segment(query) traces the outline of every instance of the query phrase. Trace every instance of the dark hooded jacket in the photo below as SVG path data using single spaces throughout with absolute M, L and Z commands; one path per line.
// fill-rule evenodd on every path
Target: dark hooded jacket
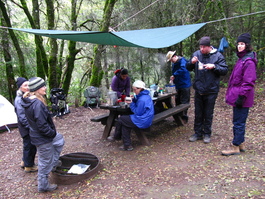
M 40 100 L 36 98 L 32 99 L 28 98 L 22 98 L 22 105 L 25 109 L 25 113 L 30 127 L 30 135 L 32 144 L 38 146 L 47 143 L 52 142 L 53 139 L 56 135 L 56 129 L 51 116 L 47 107 Z
M 28 135 L 29 135 L 29 126 L 25 113 L 25 111 L 21 104 L 22 102 L 22 98 L 23 92 L 21 90 L 17 90 L 17 95 L 15 99 L 14 106 L 15 104 L 15 111 L 17 116 L 18 124 L 19 131 L 22 138 Z
M 220 76 L 222 76 L 226 75 L 228 71 L 228 67 L 223 56 L 220 52 L 216 51 L 218 50 L 214 48 L 213 49 L 209 54 L 202 54 L 200 50 L 194 52 L 193 57 L 195 56 L 198 57 L 199 61 L 204 64 L 214 64 L 215 68 L 210 70 L 206 69 L 199 70 L 198 65 L 200 64 L 197 62 L 194 64 L 191 63 L 191 59 L 187 64 L 187 69 L 191 71 L 194 70 L 195 74 L 195 78 L 193 84 L 193 88 L 200 94 L 212 94 L 217 93 L 219 92 Z

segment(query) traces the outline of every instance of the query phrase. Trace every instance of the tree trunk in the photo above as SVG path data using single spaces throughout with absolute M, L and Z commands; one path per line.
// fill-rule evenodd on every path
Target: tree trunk
M 97 45 L 94 49 L 94 58 L 92 62 L 92 75 L 90 81 L 90 85 L 97 86 L 98 88 L 101 84 L 101 81 L 103 76 L 103 72 L 101 63 L 101 59 L 103 50 L 103 46 L 101 45 Z M 111 17 L 113 10 L 115 4 L 117 0 L 106 0 L 105 3 L 103 18 L 103 22 L 102 20 L 100 31 L 108 31 L 110 25 Z
M 12 61 L 12 58 L 10 52 L 10 43 L 9 45 L 7 30 L 2 30 L 2 46 L 3 52 L 6 68 L 6 76 L 8 84 L 8 92 L 9 96 L 8 99 L 12 104 L 16 96 L 16 86 L 14 76 Z M 1 24 L 3 24 L 3 19 L 1 19 Z
M 19 44 L 18 40 L 12 29 L 8 29 L 9 34 L 11 38 L 17 53 L 19 61 L 20 76 L 23 77 L 27 78 L 26 69 L 25 65 L 24 56 Z M 9 16 L 8 17 L 7 11 L 5 5 L 2 0 L 0 0 L 0 8 L 2 12 L 2 15 L 5 21 L 6 26 L 8 27 L 12 27 Z
M 57 70 L 58 64 L 57 59 L 58 47 L 57 40 L 52 38 L 53 39 L 49 39 L 50 51 L 49 59 L 48 60 L 49 66 L 48 77 L 49 87 L 50 89 L 55 88 L 56 88 L 59 86 L 60 82 L 58 82 L 58 77 Z M 55 26 L 55 18 L 54 9 L 55 11 L 54 5 L 54 1 L 52 0 L 44 0 L 46 1 L 47 11 L 47 16 L 48 28 L 49 30 L 53 30 Z

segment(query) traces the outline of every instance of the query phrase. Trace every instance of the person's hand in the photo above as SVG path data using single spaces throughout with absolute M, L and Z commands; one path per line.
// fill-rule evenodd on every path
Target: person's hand
M 211 69 L 214 69 L 215 67 L 215 65 L 213 64 L 206 64 L 205 63 L 204 68 L 209 70 Z
M 238 108 L 242 108 L 244 99 L 246 97 L 239 95 L 235 103 L 236 107 Z
M 198 57 L 194 56 L 191 60 L 192 64 L 194 64 L 198 61 Z

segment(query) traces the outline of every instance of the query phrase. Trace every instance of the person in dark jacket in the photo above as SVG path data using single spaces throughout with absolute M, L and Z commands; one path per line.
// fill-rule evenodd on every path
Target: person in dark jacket
M 237 40 L 237 53 L 238 59 L 235 65 L 231 75 L 229 81 L 228 87 L 226 93 L 226 103 L 233 107 L 233 135 L 234 135 L 231 146 L 226 150 L 222 151 L 222 155 L 227 155 L 225 156 L 233 155 L 237 155 L 245 151 L 244 140 L 245 142 L 245 129 L 247 117 L 249 112 L 249 108 L 253 106 L 254 102 L 254 89 L 256 78 L 257 78 L 256 73 L 257 60 L 256 53 L 252 51 L 251 40 L 251 35 L 248 33 L 244 33 L 239 36 Z
M 183 104 L 189 104 L 190 102 L 190 91 L 191 81 L 190 74 L 186 67 L 187 60 L 184 57 L 178 56 L 174 53 L 177 51 L 169 51 L 166 56 L 167 60 L 167 62 L 171 61 L 172 65 L 172 75 L 169 80 L 174 82 L 177 94 L 175 97 L 175 103 L 176 105 Z M 188 122 L 187 110 L 182 113 L 181 117 L 184 123 Z
M 31 143 L 31 141 L 29 133 L 29 126 L 25 113 L 25 111 L 21 104 L 22 100 L 22 97 L 24 93 L 29 91 L 28 84 L 28 80 L 22 77 L 18 77 L 16 82 L 18 90 L 17 89 L 17 94 L 14 102 L 16 115 L 17 115 L 18 127 L 20 134 L 23 140 L 23 155 L 21 165 L 22 168 L 24 168 L 24 171 L 28 173 L 31 172 L 36 172 L 38 169 L 34 162 L 36 153 L 36 146 Z
M 111 89 L 116 92 L 117 92 L 117 96 L 119 99 L 124 91 L 126 96 L 130 96 L 130 77 L 128 75 L 128 70 L 123 68 L 115 71 L 115 74 L 112 79 L 111 85 Z
M 114 138 L 119 140 L 121 136 L 123 140 L 123 145 L 119 148 L 122 150 L 129 151 L 133 150 L 133 148 L 131 144 L 131 140 L 130 136 L 131 130 L 138 131 L 141 129 L 145 129 L 150 127 L 151 126 L 154 115 L 154 105 L 148 90 L 145 90 L 145 84 L 144 82 L 140 80 L 136 80 L 133 84 L 133 90 L 135 94 L 135 95 L 130 104 L 130 108 L 133 113 L 134 114 L 128 115 L 121 115 L 116 125 Z
M 23 99 L 22 105 L 25 109 L 25 113 L 30 127 L 30 135 L 32 144 L 37 147 L 38 157 L 38 191 L 41 192 L 53 191 L 57 188 L 57 184 L 50 184 L 48 180 L 48 176 L 51 171 L 55 169 L 55 167 L 60 165 L 61 163 L 59 160 L 60 154 L 63 148 L 64 143 L 64 139 L 62 135 L 57 132 L 50 113 L 47 107 L 45 98 L 46 92 L 46 85 L 43 79 L 39 77 L 34 77 L 29 80 L 29 88 L 30 92 L 26 92 L 23 96 L 22 101 Z
M 228 67 L 222 54 L 212 47 L 210 43 L 210 37 L 206 36 L 201 38 L 199 44 L 201 49 L 193 53 L 191 60 L 187 64 L 187 70 L 195 70 L 195 78 L 193 83 L 193 87 L 195 91 L 195 114 L 194 129 L 195 133 L 189 139 L 189 141 L 193 142 L 197 140 L 203 139 L 204 143 L 210 143 L 212 131 L 212 122 L 215 103 L 219 90 L 220 76 L 226 75 L 228 71 Z

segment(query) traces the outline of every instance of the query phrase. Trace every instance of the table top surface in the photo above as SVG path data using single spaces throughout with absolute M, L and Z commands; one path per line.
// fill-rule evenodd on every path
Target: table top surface
M 116 105 L 116 106 L 105 104 L 103 104 L 99 106 L 101 109 L 116 110 L 123 111 L 123 110 L 125 111 L 131 108 L 129 106 L 128 103 L 126 107 L 126 105 L 124 106 Z M 172 93 L 165 93 L 161 95 L 160 95 L 157 97 L 152 98 L 153 101 L 155 102 L 163 100 L 168 98 L 177 94 L 176 92 Z

